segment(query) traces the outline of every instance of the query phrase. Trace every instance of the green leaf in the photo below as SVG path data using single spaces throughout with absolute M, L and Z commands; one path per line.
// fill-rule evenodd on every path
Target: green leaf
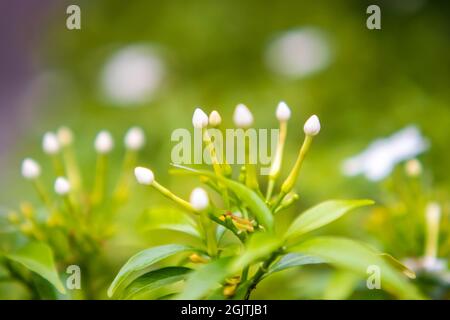
M 275 251 L 281 246 L 282 242 L 278 239 L 272 234 L 259 232 L 255 234 L 247 241 L 245 251 L 240 255 L 237 258 L 232 264 L 231 269 L 234 271 L 238 271 L 246 267 L 252 263 L 262 259 L 267 258 Z
M 254 191 L 243 184 L 226 178 L 224 177 L 215 175 L 214 173 L 206 170 L 198 170 L 183 166 L 179 165 L 173 165 L 176 167 L 183 169 L 192 174 L 209 177 L 217 180 L 223 183 L 228 188 L 233 191 L 236 195 L 251 211 L 255 216 L 256 220 L 269 231 L 273 231 L 273 226 L 274 222 L 272 213 L 269 208 L 261 197 Z
M 319 204 L 307 210 L 295 219 L 289 228 L 285 235 L 286 239 L 292 239 L 328 224 L 339 218 L 352 209 L 363 206 L 370 205 L 374 203 L 372 200 L 330 200 Z
M 57 272 L 52 249 L 46 244 L 42 242 L 31 242 L 14 253 L 6 255 L 7 258 L 20 264 L 50 282 L 59 292 L 63 294 L 66 292 Z
M 178 295 L 175 299 L 190 300 L 200 299 L 207 295 L 210 291 L 219 286 L 219 284 L 233 273 L 229 268 L 230 264 L 231 258 L 221 258 L 204 265 L 195 271 L 192 272 L 187 280 L 185 288 L 182 293 Z
M 172 284 L 185 279 L 188 273 L 192 271 L 192 269 L 184 267 L 166 267 L 149 272 L 139 277 L 130 283 L 124 290 L 122 297 L 125 299 L 130 299 L 138 295 L 141 295 L 171 284 Z
M 363 277 L 367 277 L 367 268 L 370 266 L 378 266 L 380 269 L 382 288 L 404 299 L 422 299 L 425 297 L 393 267 L 389 264 L 372 249 L 365 245 L 356 241 L 348 239 L 336 237 L 317 237 L 289 248 L 288 252 L 295 252 L 318 257 L 324 259 L 329 263 L 343 269 L 351 271 Z
M 277 262 L 270 267 L 268 274 L 278 272 L 284 270 L 288 268 L 296 267 L 304 265 L 317 264 L 325 263 L 325 260 L 320 258 L 303 254 L 297 253 L 290 253 L 285 255 Z
M 344 300 L 349 298 L 355 289 L 358 284 L 361 280 L 361 277 L 352 272 L 345 270 L 337 270 L 332 274 L 329 282 L 327 286 L 324 291 L 323 299 L 328 300 Z
M 386 253 L 380 253 L 379 256 L 389 263 L 398 270 L 404 274 L 409 278 L 411 279 L 415 279 L 416 275 L 414 271 L 410 269 L 398 260 L 391 255 Z
M 164 229 L 187 233 L 192 236 L 201 238 L 201 235 L 199 231 L 196 223 L 194 219 L 190 217 L 187 213 L 177 209 L 170 207 L 158 207 L 154 208 L 146 209 L 139 222 L 139 229 L 144 232 L 146 231 L 158 229 Z
M 192 247 L 183 245 L 171 244 L 146 249 L 140 252 L 131 257 L 121 269 L 113 281 L 108 290 L 108 296 L 112 297 L 118 289 L 125 286 L 138 277 L 147 272 L 152 265 L 168 257 L 181 252 L 194 251 Z

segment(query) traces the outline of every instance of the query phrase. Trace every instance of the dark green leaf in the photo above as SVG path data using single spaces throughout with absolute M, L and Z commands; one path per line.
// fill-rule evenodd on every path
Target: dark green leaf
M 168 285 L 185 279 L 188 273 L 192 271 L 190 268 L 182 267 L 166 267 L 149 272 L 139 277 L 130 283 L 124 290 L 122 297 L 125 299 L 130 299 L 138 295 L 144 294 Z
M 51 283 L 59 292 L 63 294 L 65 293 L 65 289 L 60 279 L 56 268 L 52 249 L 46 244 L 42 242 L 31 242 L 14 253 L 6 255 L 7 258 L 21 264 L 30 270 L 34 272 Z
M 170 244 L 147 249 L 140 252 L 131 257 L 121 269 L 108 289 L 108 296 L 111 297 L 115 294 L 116 290 L 128 284 L 135 279 L 148 271 L 151 266 L 159 261 L 177 253 L 195 250 L 191 247 L 183 245 Z
M 268 273 L 270 274 L 276 272 L 284 270 L 288 268 L 296 267 L 304 265 L 316 264 L 320 264 L 325 262 L 323 259 L 316 257 L 298 253 L 290 253 L 285 255 L 277 262 L 271 266 Z

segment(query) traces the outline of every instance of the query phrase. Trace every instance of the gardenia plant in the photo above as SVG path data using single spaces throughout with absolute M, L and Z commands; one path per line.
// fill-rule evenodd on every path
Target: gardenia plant
M 255 165 L 250 163 L 243 165 L 237 176 L 233 176 L 231 165 L 217 160 L 214 146 L 208 133 L 208 126 L 220 128 L 222 118 L 216 110 L 209 115 L 199 108 L 194 111 L 192 122 L 195 130 L 202 130 L 203 142 L 209 151 L 212 161 L 212 170 L 202 170 L 175 164 L 171 173 L 197 176 L 204 185 L 193 190 L 188 201 L 183 199 L 158 182 L 157 177 L 149 168 L 136 167 L 134 171 L 137 182 L 146 187 L 154 189 L 173 201 L 180 211 L 168 211 L 153 217 L 154 227 L 179 231 L 200 239 L 201 245 L 196 246 L 174 243 L 148 248 L 132 256 L 119 271 L 108 291 L 109 297 L 124 299 L 144 297 L 148 293 L 182 282 L 175 293 L 164 297 L 178 299 L 248 299 L 260 282 L 275 273 L 290 268 L 312 264 L 326 263 L 355 273 L 366 278 L 368 267 L 379 267 L 383 289 L 400 298 L 422 298 L 421 294 L 402 272 L 407 268 L 389 255 L 381 254 L 366 244 L 346 238 L 330 236 L 315 236 L 311 232 L 331 223 L 353 209 L 373 204 L 372 200 L 327 200 L 298 215 L 286 231 L 281 232 L 275 228 L 278 214 L 300 199 L 295 189 L 303 162 L 321 128 L 319 118 L 314 114 L 304 124 L 304 139 L 295 162 L 286 178 L 278 186 L 283 160 L 284 148 L 291 109 L 282 101 L 277 107 L 276 114 L 280 128 L 279 140 L 268 176 L 258 176 Z M 245 130 L 252 126 L 254 119 L 249 109 L 244 104 L 238 104 L 232 117 L 236 126 Z M 189 257 L 176 265 L 161 266 L 160 262 L 171 256 Z M 222 201 L 212 201 L 211 193 L 218 195 Z M 267 179 L 267 190 L 262 190 L 263 179 Z M 230 234 L 236 242 L 224 241 Z
M 42 145 L 43 150 L 53 165 L 53 173 L 46 173 L 54 176 L 53 192 L 43 183 L 41 168 L 38 162 L 30 158 L 23 160 L 21 170 L 22 176 L 31 183 L 41 201 L 41 206 L 35 206 L 27 202 L 22 203 L 19 210 L 12 211 L 8 217 L 18 236 L 20 245 L 0 254 L 0 263 L 7 271 L 5 279 L 22 283 L 28 290 L 33 299 L 81 298 L 86 299 L 99 298 L 105 295 L 104 288 L 109 279 L 104 270 L 109 266 L 102 254 L 105 241 L 113 235 L 115 230 L 114 219 L 117 210 L 127 201 L 130 184 L 133 180 L 132 170 L 136 163 L 138 152 L 144 145 L 145 137 L 142 128 L 132 127 L 126 134 L 124 140 L 126 151 L 123 160 L 122 170 L 116 183 L 107 180 L 109 156 L 114 146 L 113 138 L 108 131 L 102 131 L 97 135 L 94 144 L 97 155 L 97 160 L 92 189 L 87 187 L 88 183 L 82 177 L 73 145 L 73 133 L 66 127 L 62 127 L 55 133 L 49 132 L 44 135 Z M 69 279 L 64 285 L 57 270 L 67 270 L 66 277 L 78 268 L 81 273 L 78 278 Z M 69 291 L 65 289 L 78 289 Z

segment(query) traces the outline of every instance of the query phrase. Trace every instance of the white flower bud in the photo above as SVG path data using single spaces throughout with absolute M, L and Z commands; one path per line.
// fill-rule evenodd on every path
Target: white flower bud
M 136 179 L 137 180 L 139 184 L 147 185 L 151 185 L 153 183 L 154 179 L 154 175 L 152 171 L 150 169 L 142 167 L 136 167 L 134 171 Z
M 67 127 L 63 126 L 58 129 L 57 136 L 60 145 L 64 147 L 72 144 L 73 140 L 73 134 L 71 130 Z
M 253 123 L 253 116 L 249 109 L 243 104 L 238 104 L 235 109 L 234 112 L 233 116 L 233 120 L 235 124 L 238 128 L 246 128 L 250 127 Z
M 114 145 L 113 139 L 111 135 L 108 131 L 104 130 L 97 134 L 95 141 L 95 148 L 98 153 L 103 154 L 109 153 L 112 149 Z
M 131 127 L 127 132 L 124 139 L 125 145 L 127 149 L 134 150 L 139 150 L 144 146 L 145 142 L 145 135 L 143 130 L 139 127 Z
M 422 172 L 422 166 L 420 162 L 416 159 L 412 159 L 408 161 L 407 161 L 405 165 L 405 170 L 407 175 L 411 177 L 415 177 L 419 176 Z
M 40 176 L 41 172 L 41 169 L 39 164 L 34 160 L 30 158 L 25 158 L 22 163 L 21 172 L 23 177 L 30 180 L 35 179 Z
M 58 177 L 55 181 L 54 188 L 55 192 L 59 195 L 67 195 L 70 191 L 71 187 L 69 181 L 64 177 Z
M 200 211 L 205 210 L 209 205 L 209 200 L 208 195 L 204 189 L 200 188 L 195 188 L 191 193 L 190 198 L 190 202 L 195 211 Z
M 218 111 L 215 110 L 211 112 L 209 116 L 209 123 L 212 127 L 216 127 L 220 125 L 222 121 L 222 119 Z
M 56 154 L 59 152 L 60 148 L 60 144 L 57 137 L 54 133 L 50 132 L 48 132 L 44 134 L 42 145 L 44 152 L 51 155 Z
M 291 111 L 287 104 L 283 101 L 281 101 L 278 105 L 276 111 L 276 116 L 279 121 L 286 121 L 290 119 L 291 115 Z
M 202 109 L 198 108 L 196 108 L 193 114 L 192 121 L 194 128 L 198 128 L 197 129 L 206 127 L 208 124 L 208 116 Z
M 304 127 L 304 131 L 306 135 L 313 136 L 317 135 L 320 131 L 321 127 L 319 119 L 316 115 L 313 115 L 305 122 Z

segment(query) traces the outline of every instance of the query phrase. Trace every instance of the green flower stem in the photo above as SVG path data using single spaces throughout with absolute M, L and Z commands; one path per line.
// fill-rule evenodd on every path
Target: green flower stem
M 92 194 L 92 202 L 95 206 L 101 204 L 103 200 L 106 187 L 108 160 L 107 155 L 103 154 L 98 154 L 96 168 L 94 187 Z
M 53 211 L 52 204 L 49 196 L 47 191 L 44 186 L 42 182 L 39 178 L 35 178 L 37 179 L 32 180 L 33 186 L 35 189 L 39 197 L 44 204 L 48 209 L 50 212 Z
M 287 134 L 287 121 L 280 121 L 280 132 L 277 147 L 272 165 L 269 173 L 269 177 L 268 186 L 266 194 L 266 202 L 269 202 L 275 185 L 275 182 L 278 177 L 280 173 L 284 147 Z
M 63 146 L 62 153 L 65 167 L 67 171 L 67 175 L 71 185 L 72 189 L 76 192 L 80 191 L 82 188 L 82 180 L 77 160 L 72 145 Z
M 439 244 L 439 221 L 428 221 L 427 224 L 426 228 L 425 251 L 425 255 L 426 257 L 435 258 L 437 257 L 437 253 Z
M 314 136 L 306 135 L 304 141 L 300 150 L 296 161 L 293 168 L 288 176 L 282 185 L 281 190 L 282 195 L 283 193 L 283 197 L 292 190 L 296 182 L 304 159 L 311 145 Z
M 211 220 L 207 217 L 210 215 L 206 212 L 201 212 L 200 215 L 200 221 L 202 226 L 206 244 L 208 254 L 211 258 L 217 256 L 217 245 L 214 226 L 211 224 Z
M 245 182 L 247 186 L 255 191 L 260 195 L 260 191 L 258 182 L 257 177 L 256 168 L 255 164 L 251 164 L 250 161 L 250 148 L 249 143 L 245 143 L 245 159 L 246 163 L 245 165 L 246 177 Z
M 59 154 L 52 154 L 51 157 L 52 162 L 56 176 L 64 176 L 65 174 L 64 166 L 62 162 Z
M 114 199 L 116 203 L 121 204 L 125 202 L 129 195 L 129 191 L 132 178 L 132 170 L 135 166 L 137 161 L 137 152 L 134 150 L 127 150 L 123 162 L 121 172 L 119 179 L 114 192 Z
M 210 154 L 213 166 L 214 172 L 219 176 L 223 176 L 223 173 L 221 165 L 218 160 L 217 157 L 215 148 L 210 136 L 209 135 L 207 130 L 204 130 L 203 138 L 206 144 Z M 223 184 L 219 182 L 218 185 L 220 189 L 223 196 L 224 202 L 226 207 L 230 206 L 229 194 L 227 189 Z
M 182 199 L 174 194 L 169 190 L 161 185 L 155 180 L 154 180 L 151 185 L 152 186 L 162 194 L 175 202 L 185 209 L 186 209 L 191 212 L 197 213 L 189 202 L 183 199 Z

